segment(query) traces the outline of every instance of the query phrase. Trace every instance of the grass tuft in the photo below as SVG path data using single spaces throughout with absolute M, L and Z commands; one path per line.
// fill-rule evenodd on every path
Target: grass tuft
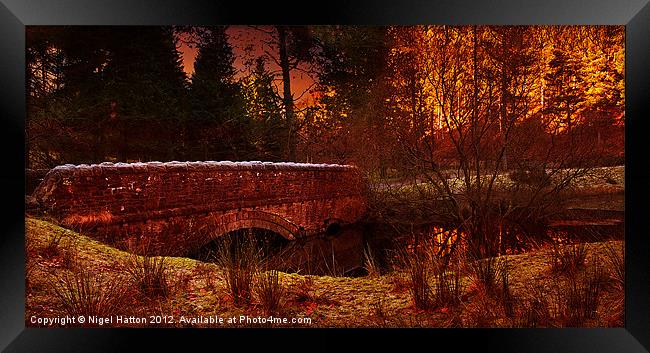
M 414 302 L 415 307 L 419 309 L 426 310 L 433 308 L 434 304 L 431 291 L 430 278 L 430 269 L 425 258 L 422 254 L 414 254 L 410 259 L 408 270 L 410 278 L 410 285 L 409 289 Z
M 169 288 L 167 278 L 167 269 L 164 257 L 157 257 L 143 256 L 132 254 L 129 258 L 126 264 L 126 271 L 129 275 L 141 294 L 150 299 L 158 297 L 165 298 L 169 293 Z
M 47 259 L 55 257 L 59 255 L 61 251 L 59 246 L 65 232 L 61 230 L 51 232 L 47 240 L 46 244 L 41 251 L 42 256 Z
M 508 264 L 506 258 L 502 257 L 489 257 L 469 262 L 469 267 L 476 286 L 487 294 L 495 297 L 499 297 L 501 293 L 505 293 L 508 292 L 509 285 L 508 278 Z
M 573 273 L 568 278 L 568 283 L 562 304 L 564 309 L 563 316 L 564 325 L 568 327 L 579 327 L 584 325 L 586 320 L 593 319 L 596 317 L 600 297 L 605 279 L 605 274 L 602 267 L 596 266 L 581 273 Z
M 234 236 L 224 236 L 223 242 L 219 243 L 214 256 L 214 260 L 225 272 L 225 284 L 228 291 L 232 297 L 235 305 L 240 306 L 251 304 L 254 281 L 260 266 L 261 253 L 252 237 L 252 234 L 238 234 Z
M 562 245 L 555 241 L 554 240 L 550 255 L 550 259 L 549 261 L 552 272 L 571 275 L 585 268 L 585 263 L 587 252 L 585 244 L 581 243 L 566 245 Z
M 124 307 L 125 292 L 121 280 L 102 280 L 93 274 L 90 270 L 82 268 L 78 268 L 71 272 L 66 272 L 55 276 L 49 284 L 55 296 L 59 301 L 66 314 L 73 316 L 96 316 L 105 317 L 114 314 Z
M 381 268 L 374 253 L 371 249 L 369 245 L 366 244 L 363 249 L 364 267 L 369 277 L 377 277 L 381 275 Z
M 258 299 L 264 311 L 265 315 L 275 315 L 280 314 L 281 309 L 284 302 L 285 290 L 280 280 L 278 270 L 270 270 L 261 273 L 257 278 L 256 291 Z

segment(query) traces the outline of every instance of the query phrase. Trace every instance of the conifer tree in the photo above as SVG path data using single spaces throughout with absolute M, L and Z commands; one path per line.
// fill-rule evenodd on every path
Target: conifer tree
M 545 74 L 547 103 L 543 112 L 559 122 L 560 127 L 570 133 L 577 120 L 578 113 L 583 107 L 583 102 L 585 101 L 584 90 L 584 82 L 581 62 L 572 54 L 560 49 L 553 50 L 553 56 L 549 63 L 549 71 Z
M 254 157 L 263 160 L 278 161 L 283 159 L 284 149 L 284 142 L 286 141 L 288 132 L 288 124 L 283 115 L 281 98 L 278 94 L 273 84 L 274 78 L 273 74 L 266 68 L 266 64 L 263 57 L 260 57 L 255 60 L 255 65 L 250 76 L 245 79 L 245 92 L 247 111 L 247 115 L 251 122 L 252 127 L 250 131 L 249 140 L 252 145 Z
M 193 148 L 192 159 L 243 159 L 249 147 L 244 137 L 247 129 L 245 117 L 245 107 L 240 85 L 235 79 L 234 56 L 224 27 L 203 28 L 199 35 L 199 49 L 195 63 L 195 71 L 192 77 L 191 95 L 192 109 L 191 125 L 192 135 L 188 143 L 199 146 L 199 150 Z

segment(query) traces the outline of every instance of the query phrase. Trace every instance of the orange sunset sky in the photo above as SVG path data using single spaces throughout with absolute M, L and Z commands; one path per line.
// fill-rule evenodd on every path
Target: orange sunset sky
M 248 74 L 248 70 L 246 66 L 246 61 L 265 55 L 278 57 L 278 48 L 270 44 L 271 36 L 264 31 L 273 31 L 272 27 L 268 26 L 242 26 L 229 26 L 226 31 L 229 42 L 232 47 L 235 58 L 234 66 L 237 71 L 237 77 L 239 78 Z M 301 71 L 295 70 L 291 74 L 291 79 L 292 91 L 294 98 L 298 99 L 298 103 L 305 104 L 312 100 L 313 96 L 309 91 L 316 79 Z M 182 54 L 184 70 L 190 77 L 194 71 L 194 63 L 198 50 L 195 46 L 190 45 L 181 39 L 179 42 L 179 50 Z M 279 70 L 279 66 L 270 58 L 267 62 L 267 68 L 272 72 L 276 74 L 276 86 L 279 94 L 283 94 L 283 90 L 281 80 L 281 74 Z M 303 64 L 299 68 L 308 69 Z

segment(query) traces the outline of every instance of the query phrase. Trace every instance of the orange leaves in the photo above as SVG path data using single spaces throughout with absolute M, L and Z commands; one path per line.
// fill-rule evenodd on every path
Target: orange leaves
M 307 302 L 306 304 L 305 302 L 306 310 L 306 315 L 311 315 L 318 306 L 318 304 L 314 302 Z

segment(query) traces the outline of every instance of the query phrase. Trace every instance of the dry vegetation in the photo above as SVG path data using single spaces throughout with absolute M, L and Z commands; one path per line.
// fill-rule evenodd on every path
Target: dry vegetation
M 153 315 L 217 316 L 308 317 L 312 319 L 311 327 L 553 327 L 576 326 L 599 327 L 623 326 L 623 242 L 617 241 L 585 244 L 582 265 L 565 270 L 552 267 L 557 249 L 550 247 L 526 254 L 505 256 L 473 262 L 451 261 L 443 263 L 433 258 L 415 260 L 388 274 L 355 278 L 315 276 L 256 270 L 242 300 L 233 296 L 232 281 L 236 273 L 223 264 L 205 263 L 185 258 L 136 256 L 113 248 L 45 221 L 29 218 L 26 222 L 28 256 L 26 322 L 28 326 L 31 315 L 53 317 L 67 314 L 144 316 Z M 186 326 L 177 322 L 171 326 Z

